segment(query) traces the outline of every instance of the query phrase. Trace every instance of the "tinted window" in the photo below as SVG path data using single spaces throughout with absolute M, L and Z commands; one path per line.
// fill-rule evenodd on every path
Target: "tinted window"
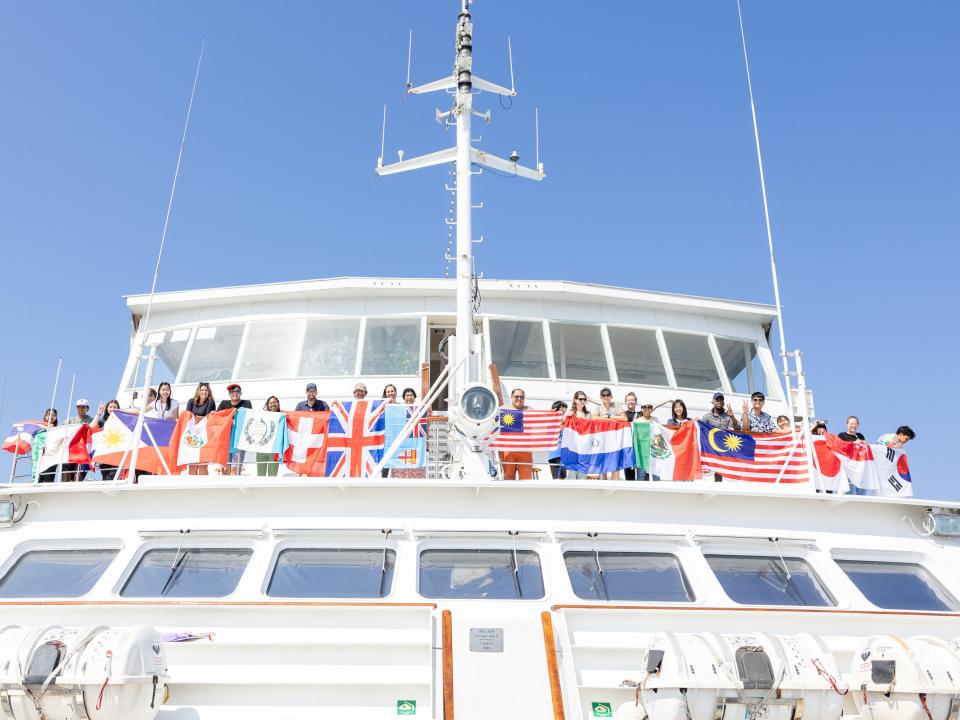
M 806 562 L 801 559 L 757 556 L 734 556 L 706 555 L 706 559 L 728 596 L 738 604 L 759 605 L 829 606 L 835 604 L 818 578 Z
M 396 552 L 373 549 L 289 549 L 280 552 L 267 592 L 269 596 L 282 597 L 379 598 L 389 594 L 393 576 Z
M 157 358 L 154 368 L 153 383 L 156 384 L 160 381 L 175 382 L 183 357 L 190 334 L 190 328 L 177 330 L 149 333 L 147 339 L 147 344 L 157 344 Z M 146 360 L 140 360 L 136 377 L 131 377 L 130 387 L 142 387 L 147 364 Z
M 233 325 L 198 327 L 188 356 L 181 380 L 182 383 L 223 381 L 232 378 L 244 325 Z
M 273 321 L 251 322 L 237 372 L 238 377 L 244 379 L 275 378 L 286 378 L 292 375 L 294 355 L 299 345 L 302 322 L 298 320 L 271 320 Z
M 765 375 L 759 361 L 756 345 L 752 342 L 716 337 L 716 342 L 723 366 L 734 393 L 749 394 L 758 391 L 766 393 Z
M 490 320 L 491 348 L 493 360 L 501 376 L 548 378 L 548 369 L 542 322 Z
M 526 550 L 514 552 L 510 550 L 458 550 L 426 550 L 420 554 L 419 586 L 421 595 L 428 598 L 515 599 L 538 599 L 545 596 L 539 559 L 535 552 Z
M 420 320 L 400 320 L 368 319 L 365 332 L 361 370 L 362 375 L 414 375 L 418 372 L 420 353 Z
M 715 391 L 722 389 L 720 378 L 709 347 L 707 336 L 668 332 L 663 334 L 678 387 Z
M 574 592 L 579 598 L 599 600 L 636 600 L 662 602 L 693 602 L 694 596 L 675 556 L 667 554 L 624 552 L 608 552 L 576 551 L 565 553 L 564 559 Z
M 90 549 L 86 550 L 54 550 L 30 551 L 21 556 L 0 582 L 0 597 L 9 598 L 32 597 L 62 598 L 82 596 L 89 592 L 116 555 L 118 550 L 108 549 Z
M 160 549 L 146 552 L 128 580 L 121 593 L 124 597 L 223 597 L 234 591 L 252 553 L 250 549 L 201 549 L 191 548 L 178 551 L 174 549 Z
M 600 326 L 559 323 L 550 323 L 550 331 L 557 378 L 590 381 L 609 382 L 611 377 L 606 360 Z
M 353 375 L 355 370 L 359 337 L 359 320 L 310 320 L 307 324 L 299 368 L 299 377 L 331 377 Z
M 668 386 L 668 380 L 654 330 L 608 327 L 608 334 L 620 383 Z
M 879 608 L 887 609 L 954 612 L 960 610 L 957 602 L 925 568 L 917 564 L 865 561 L 838 560 L 837 563 L 868 600 Z

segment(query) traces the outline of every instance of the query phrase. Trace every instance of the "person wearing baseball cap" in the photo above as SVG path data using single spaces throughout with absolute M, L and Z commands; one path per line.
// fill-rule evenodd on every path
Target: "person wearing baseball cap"
M 88 400 L 81 398 L 76 403 L 77 416 L 68 419 L 67 424 L 82 424 L 89 425 L 95 420 L 94 416 L 90 415 L 89 412 L 90 404 Z
M 713 401 L 711 410 L 702 417 L 701 421 L 711 426 L 711 427 L 729 431 L 740 431 L 741 427 L 734 414 L 732 405 L 726 407 L 725 412 L 725 399 L 722 392 L 716 392 L 713 396 Z
M 353 391 L 353 395 L 355 399 L 360 400 L 364 400 L 368 392 L 365 383 L 359 382 L 354 385 Z
M 329 405 L 322 400 L 317 398 L 317 385 L 311 382 L 306 387 L 306 400 L 298 403 L 295 408 L 295 411 L 312 411 L 316 412 L 323 411 L 329 411 Z
M 241 400 L 242 390 L 240 385 L 235 382 L 227 386 L 227 390 L 229 395 L 229 400 L 224 400 L 220 402 L 217 408 L 218 411 L 229 410 L 252 409 L 252 403 L 248 400 Z M 226 474 L 231 475 L 238 475 L 242 473 L 245 450 L 237 450 L 229 453 L 229 461 L 226 470 Z

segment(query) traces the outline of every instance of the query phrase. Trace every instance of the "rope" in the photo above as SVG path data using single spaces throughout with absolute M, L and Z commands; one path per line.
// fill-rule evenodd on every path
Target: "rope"
M 113 655 L 111 650 L 107 650 L 106 654 L 105 671 L 105 678 L 100 688 L 96 705 L 96 710 L 100 711 L 102 707 L 103 699 L 105 691 L 109 683 L 111 672 L 112 674 L 112 663 Z
M 823 666 L 819 658 L 815 658 L 811 661 L 820 676 L 827 680 L 831 687 L 838 695 L 843 696 L 847 695 L 851 691 L 849 687 L 842 691 L 838 687 L 836 680 Z
M 919 693 L 919 697 L 921 705 L 928 719 L 929 720 L 933 720 L 932 714 L 928 706 L 926 698 L 926 693 Z

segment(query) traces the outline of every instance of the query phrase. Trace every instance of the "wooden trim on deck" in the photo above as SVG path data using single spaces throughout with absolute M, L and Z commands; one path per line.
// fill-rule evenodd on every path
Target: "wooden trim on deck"
M 554 720 L 565 720 L 564 707 L 557 660 L 555 640 L 551 616 L 548 611 L 541 612 L 541 618 L 548 677 L 549 679 Z
M 442 615 L 442 679 L 443 701 L 443 720 L 454 720 L 453 665 L 452 615 L 450 610 L 443 610 Z
M 850 615 L 885 616 L 948 617 L 957 619 L 960 613 L 952 612 L 882 610 L 857 610 L 833 608 L 817 608 L 786 606 L 782 607 L 764 607 L 736 606 L 730 607 L 683 605 L 677 606 L 647 605 L 627 605 L 567 604 L 552 605 L 552 611 L 565 610 L 627 610 L 660 612 L 665 611 L 729 612 L 770 613 L 804 613 Z

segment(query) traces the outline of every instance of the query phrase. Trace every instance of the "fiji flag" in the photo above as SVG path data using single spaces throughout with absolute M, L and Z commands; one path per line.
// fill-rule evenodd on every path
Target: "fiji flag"
M 359 400 L 347 402 L 334 402 L 331 407 L 327 438 L 327 451 L 326 473 L 328 477 L 370 477 L 382 458 L 385 436 L 385 400 Z
M 422 423 L 418 422 L 408 436 L 403 439 L 392 457 L 388 458 L 384 464 L 384 468 L 422 468 L 426 466 L 426 436 L 420 430 Z M 414 411 L 411 407 L 400 404 L 386 404 L 385 409 L 385 436 L 384 451 L 390 448 L 403 429 Z

